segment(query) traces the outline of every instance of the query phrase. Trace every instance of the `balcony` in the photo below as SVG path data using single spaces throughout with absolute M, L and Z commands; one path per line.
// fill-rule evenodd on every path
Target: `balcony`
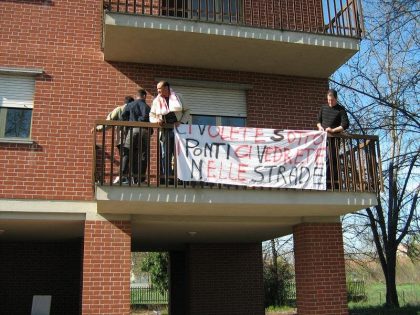
M 104 5 L 104 23 L 103 48 L 105 60 L 112 61 L 170 65 L 214 69 L 257 72 L 310 77 L 328 77 L 359 50 L 359 44 L 363 29 L 360 3 L 356 0 L 304 0 L 300 1 L 258 0 L 143 0 L 109 1 L 105 0 Z
M 303 222 L 330 222 L 338 219 L 339 215 L 359 210 L 376 204 L 376 198 L 381 189 L 381 167 L 379 157 L 379 144 L 377 136 L 343 135 L 328 138 L 329 148 L 335 148 L 335 152 L 327 151 L 331 161 L 337 155 L 335 164 L 330 164 L 330 177 L 327 181 L 327 190 L 284 189 L 253 187 L 182 181 L 177 179 L 177 161 L 164 160 L 165 165 L 174 165 L 174 177 L 161 173 L 159 135 L 168 131 L 171 126 L 159 128 L 156 124 L 97 120 L 96 125 L 106 127 L 94 134 L 93 160 L 95 164 L 93 178 L 97 203 L 97 211 L 103 215 L 130 215 L 133 226 L 134 239 L 142 239 L 141 244 L 150 248 L 157 248 L 165 241 L 175 246 L 192 241 L 189 232 L 194 232 L 194 241 L 200 242 L 215 241 L 260 241 L 281 235 L 290 233 L 293 225 Z M 113 183 L 117 176 L 123 177 L 122 165 L 116 142 L 121 127 L 126 128 L 128 137 L 133 137 L 133 128 L 139 128 L 150 134 L 146 143 L 138 142 L 138 151 L 130 150 L 129 158 L 128 177 L 135 177 L 137 181 Z M 143 176 L 136 176 L 135 168 L 143 170 Z M 333 147 L 332 141 L 337 142 Z

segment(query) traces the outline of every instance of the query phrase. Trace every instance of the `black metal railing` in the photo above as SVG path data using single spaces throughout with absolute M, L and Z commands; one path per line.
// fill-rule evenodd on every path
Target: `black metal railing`
M 308 32 L 356 38 L 362 38 L 363 28 L 360 0 L 104 0 L 104 7 L 107 12 L 113 12 L 129 14 L 168 17 L 208 22 L 212 22 L 284 30 Z
M 163 187 L 187 188 L 192 187 L 228 189 L 257 189 L 254 187 L 238 186 L 206 183 L 202 182 L 185 182 L 177 179 L 176 155 L 167 152 L 174 152 L 173 125 L 160 127 L 156 124 L 144 123 L 98 120 L 95 126 L 96 130 L 93 141 L 93 182 L 98 185 L 150 187 Z M 334 136 L 329 136 L 327 142 L 327 187 L 328 191 L 363 192 L 379 193 L 382 188 L 382 183 L 379 145 L 378 136 L 368 136 L 341 134 Z
M 348 281 L 346 282 L 348 301 L 352 301 L 356 302 L 365 300 L 367 297 L 365 285 L 365 281 Z M 284 292 L 279 292 L 280 294 L 284 294 L 286 304 L 294 304 L 296 301 L 296 283 L 293 281 L 289 281 L 284 283 Z
M 152 288 L 140 288 L 142 287 L 135 288 L 131 287 L 133 288 L 130 288 L 131 301 L 131 305 L 150 305 L 157 304 L 161 305 L 168 304 L 168 292 L 163 292 L 163 293 L 156 289 Z

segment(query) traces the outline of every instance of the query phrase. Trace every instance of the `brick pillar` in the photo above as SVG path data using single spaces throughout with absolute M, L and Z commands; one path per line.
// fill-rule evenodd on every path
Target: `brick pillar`
M 264 315 L 264 300 L 262 256 L 261 243 L 256 244 L 194 244 L 190 245 L 188 256 L 189 290 L 189 314 L 194 315 L 198 314 L 203 315 L 225 314 L 240 315 Z
M 320 223 L 314 224 L 304 223 L 294 227 L 293 231 L 294 235 L 294 243 L 297 301 L 298 315 L 316 314 L 323 315 L 341 315 L 348 314 L 346 285 L 344 255 L 341 223 Z
M 83 263 L 82 288 L 82 315 L 128 315 L 130 312 L 130 280 L 131 258 L 131 225 L 129 221 L 108 221 L 85 221 Z

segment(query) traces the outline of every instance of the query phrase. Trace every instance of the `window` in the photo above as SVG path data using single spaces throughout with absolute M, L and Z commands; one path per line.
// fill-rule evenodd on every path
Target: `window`
M 218 125 L 242 127 L 246 126 L 246 96 L 244 88 L 226 88 L 226 84 L 221 84 L 219 88 L 203 81 L 203 84 L 195 83 L 201 86 L 190 86 L 174 84 L 172 86 L 175 91 L 181 95 L 190 108 L 191 114 L 193 118 L 193 124 L 210 125 Z
M 35 82 L 35 77 L 27 75 L 6 74 L 0 73 L 0 138 L 8 138 L 29 139 L 31 135 L 31 128 L 34 90 Z
M 246 118 L 242 117 L 237 117 L 219 116 L 199 115 L 193 114 L 192 117 L 192 122 L 193 124 L 202 125 L 223 126 L 245 127 L 246 125 Z

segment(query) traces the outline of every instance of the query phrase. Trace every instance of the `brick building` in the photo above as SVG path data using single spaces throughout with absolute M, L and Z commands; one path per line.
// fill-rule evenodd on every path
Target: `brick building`
M 2 0 L 0 7 L 0 314 L 30 314 L 33 295 L 52 295 L 51 314 L 129 314 L 131 251 L 164 250 L 170 252 L 170 314 L 264 314 L 261 241 L 293 233 L 295 245 L 298 314 L 347 314 L 347 308 L 342 238 L 339 215 L 375 204 L 378 188 L 375 144 L 346 160 L 353 169 L 343 168 L 338 187 L 325 191 L 239 189 L 180 186 L 150 180 L 147 185 L 111 185 L 97 172 L 102 156 L 97 152 L 100 135 L 90 133 L 96 122 L 141 86 L 149 92 L 148 104 L 156 93 L 156 82 L 167 79 L 190 103 L 194 120 L 198 123 L 284 129 L 314 129 L 318 108 L 324 101 L 330 75 L 358 51 L 362 27 L 358 2 L 352 0 L 344 6 L 333 0 L 272 1 L 268 0 L 185 1 L 155 0 L 125 1 L 89 0 Z M 351 147 L 362 148 L 366 139 L 347 137 Z M 156 171 L 156 147 L 151 146 L 151 174 Z

